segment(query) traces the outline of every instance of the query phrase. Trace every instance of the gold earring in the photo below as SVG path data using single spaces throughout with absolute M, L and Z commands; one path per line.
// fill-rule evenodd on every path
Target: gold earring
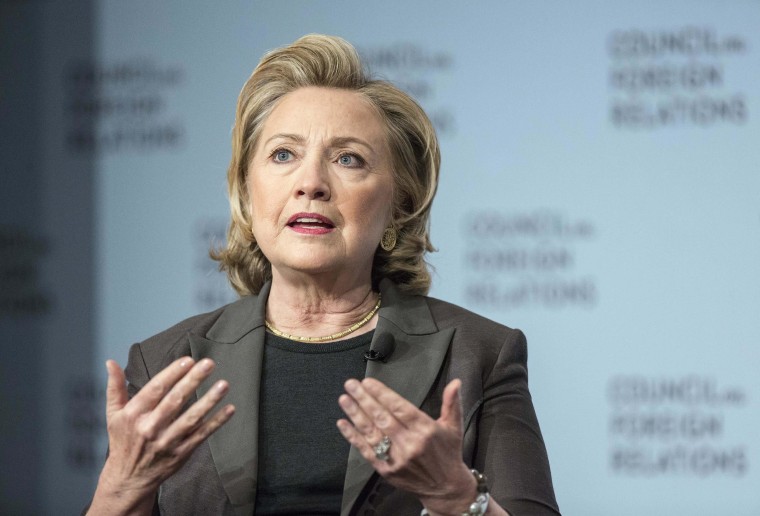
M 382 249 L 388 252 L 394 249 L 397 241 L 397 232 L 392 226 L 385 229 L 382 236 L 381 240 L 380 245 Z

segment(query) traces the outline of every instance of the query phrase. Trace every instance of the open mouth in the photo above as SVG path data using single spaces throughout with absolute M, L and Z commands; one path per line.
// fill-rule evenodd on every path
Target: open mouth
M 305 218 L 299 218 L 292 222 L 293 223 L 288 223 L 288 226 L 293 227 L 299 226 L 302 227 L 310 227 L 329 228 L 333 228 L 333 225 L 323 221 L 319 219 L 313 218 L 303 217 Z
M 287 222 L 287 226 L 299 232 L 318 233 L 322 233 L 327 232 L 335 228 L 334 224 L 329 218 L 316 214 L 308 213 L 310 214 L 300 213 L 292 216 Z

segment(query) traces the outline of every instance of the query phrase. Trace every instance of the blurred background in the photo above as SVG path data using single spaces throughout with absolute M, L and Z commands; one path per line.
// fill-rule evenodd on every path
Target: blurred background
M 576 2 L 333 1 L 225 2 L 81 0 L 65 2 L 0 0 L 0 153 L 0 465 L 0 514 L 76 514 L 90 498 L 105 454 L 104 415 L 105 358 L 125 364 L 128 346 L 190 315 L 214 309 L 235 297 L 206 254 L 211 245 L 223 242 L 228 213 L 225 182 L 236 96 L 263 53 L 313 31 L 341 35 L 357 46 L 372 72 L 411 92 L 434 120 L 442 143 L 442 178 L 432 217 L 434 285 L 431 293 L 526 332 L 529 343 L 530 386 L 549 453 L 558 501 L 565 515 L 760 515 L 760 507 L 760 89 L 760 3 L 756 1 Z

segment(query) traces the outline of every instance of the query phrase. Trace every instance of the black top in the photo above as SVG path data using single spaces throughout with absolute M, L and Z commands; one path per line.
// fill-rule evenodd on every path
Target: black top
M 326 343 L 301 343 L 266 333 L 259 412 L 258 481 L 255 515 L 327 515 L 339 514 L 350 445 L 343 438 L 336 426 L 337 419 L 345 417 L 336 400 L 344 392 L 343 385 L 348 378 L 363 378 L 366 365 L 362 354 L 369 349 L 374 331 L 342 341 Z

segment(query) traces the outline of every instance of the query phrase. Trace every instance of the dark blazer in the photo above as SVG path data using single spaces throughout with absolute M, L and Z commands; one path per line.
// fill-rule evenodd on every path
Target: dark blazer
M 438 418 L 443 388 L 451 379 L 460 378 L 465 430 L 463 452 L 465 462 L 488 476 L 492 496 L 513 516 L 559 514 L 553 491 L 548 459 L 528 389 L 526 364 L 527 352 L 523 334 L 448 303 L 428 297 L 404 295 L 388 280 L 381 282 L 382 301 L 375 336 L 388 332 L 395 337 L 395 348 L 387 363 L 368 361 L 365 376 L 377 378 L 434 417 Z M 217 364 L 212 376 L 196 391 L 200 398 L 216 380 L 227 379 L 231 386 L 225 401 L 236 405 L 236 415 L 197 449 L 184 466 L 161 486 L 154 511 L 166 515 L 252 515 L 256 493 L 259 389 L 265 337 L 265 306 L 269 288 L 267 284 L 258 296 L 248 296 L 208 314 L 193 317 L 131 348 L 126 372 L 131 396 L 139 390 L 147 381 L 176 358 L 190 354 L 196 360 L 210 356 Z M 422 507 L 416 497 L 390 486 L 353 447 L 348 457 L 341 514 L 418 515 Z

